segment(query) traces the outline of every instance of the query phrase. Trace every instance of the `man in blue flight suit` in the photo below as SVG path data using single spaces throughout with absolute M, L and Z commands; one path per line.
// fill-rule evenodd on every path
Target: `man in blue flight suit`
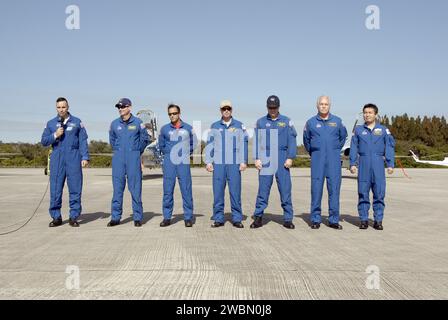
M 179 106 L 171 103 L 168 107 L 168 115 L 171 122 L 162 127 L 159 136 L 159 149 L 163 156 L 163 220 L 160 224 L 161 227 L 166 227 L 171 224 L 171 220 L 174 202 L 173 195 L 176 179 L 178 179 L 183 200 L 184 222 L 186 227 L 193 227 L 193 207 L 192 184 L 190 165 L 190 157 L 193 153 L 197 140 L 195 135 L 191 126 L 180 119 L 181 110 Z
M 377 122 L 378 107 L 373 104 L 368 104 L 363 107 L 364 126 L 356 126 L 351 142 L 350 151 L 350 170 L 354 175 L 357 171 L 356 163 L 359 167 L 358 180 L 358 211 L 360 219 L 360 229 L 368 229 L 368 218 L 370 206 L 370 201 L 369 194 L 371 189 L 373 193 L 374 227 L 377 230 L 383 230 L 382 224 L 385 205 L 384 201 L 386 189 L 385 168 L 386 163 L 388 174 L 392 174 L 394 170 L 395 152 L 395 141 L 389 130 Z
M 319 229 L 321 222 L 321 202 L 324 182 L 326 178 L 329 201 L 329 227 L 340 230 L 342 227 L 339 223 L 339 205 L 341 181 L 341 158 L 340 153 L 347 137 L 347 131 L 340 118 L 330 113 L 331 104 L 329 96 L 320 96 L 317 101 L 318 114 L 308 120 L 304 128 L 303 135 L 303 141 L 305 148 L 311 157 L 311 229 Z
M 212 124 L 206 147 L 206 170 L 213 173 L 213 192 L 214 196 L 213 211 L 213 218 L 214 222 L 212 225 L 213 228 L 224 226 L 224 198 L 226 183 L 228 183 L 231 203 L 232 219 L 232 224 L 237 228 L 243 228 L 242 220 L 243 216 L 241 202 L 241 172 L 247 168 L 248 156 L 248 137 L 244 125 L 239 121 L 232 117 L 232 105 L 231 101 L 225 100 L 220 103 L 221 118 L 222 119 Z
M 121 98 L 115 106 L 118 110 L 120 117 L 112 122 L 109 131 L 109 140 L 113 150 L 112 166 L 113 198 L 111 204 L 111 219 L 107 226 L 112 227 L 120 224 L 122 214 L 123 200 L 123 196 L 127 177 L 128 189 L 131 194 L 134 225 L 136 227 L 141 227 L 143 218 L 142 193 L 142 179 L 141 156 L 149 142 L 149 137 L 146 129 L 142 121 L 138 118 L 132 115 L 131 110 L 132 104 L 130 100 L 126 98 Z
M 290 229 L 294 229 L 293 218 L 293 209 L 291 197 L 291 183 L 290 170 L 293 160 L 296 156 L 297 148 L 296 138 L 297 134 L 292 122 L 289 118 L 279 113 L 280 101 L 277 96 L 273 95 L 267 98 L 267 104 L 268 114 L 257 121 L 255 128 L 255 165 L 259 172 L 259 185 L 254 216 L 254 221 L 249 227 L 256 228 L 262 227 L 262 217 L 265 209 L 268 205 L 268 201 L 271 187 L 273 182 L 273 176 L 275 175 L 281 199 L 281 203 L 284 214 L 284 227 Z
M 69 223 L 71 227 L 79 227 L 77 220 L 82 211 L 81 200 L 83 179 L 82 168 L 87 166 L 89 161 L 89 156 L 86 130 L 81 120 L 70 114 L 68 102 L 65 98 L 59 97 L 56 102 L 57 117 L 50 120 L 47 124 L 42 135 L 41 142 L 43 146 L 52 146 L 53 150 L 50 157 L 50 204 L 49 213 L 53 220 L 50 222 L 49 227 L 56 227 L 62 224 L 61 210 L 63 189 L 66 178 L 69 191 L 70 214 Z

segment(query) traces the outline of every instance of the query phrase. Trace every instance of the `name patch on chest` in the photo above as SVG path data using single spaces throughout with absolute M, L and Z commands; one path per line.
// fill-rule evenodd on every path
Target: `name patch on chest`
M 376 128 L 375 130 L 374 128 L 373 134 L 377 136 L 383 135 L 381 134 L 383 133 L 381 128 Z
M 337 123 L 333 122 L 329 122 L 328 125 L 328 126 L 333 127 L 337 127 Z
M 130 125 L 129 127 L 128 125 L 128 130 L 135 130 L 138 128 L 134 125 Z

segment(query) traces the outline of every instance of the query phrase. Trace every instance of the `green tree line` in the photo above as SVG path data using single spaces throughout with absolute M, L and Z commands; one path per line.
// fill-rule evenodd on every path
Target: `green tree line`
M 44 147 L 39 143 L 34 144 L 28 143 L 4 143 L 0 141 L 0 167 L 45 167 L 47 164 L 48 155 L 51 147 Z M 107 142 L 93 140 L 89 142 L 89 151 L 91 155 L 90 167 L 111 167 L 111 155 L 103 155 L 112 153 L 111 147 Z
M 435 116 L 413 117 L 403 114 L 389 118 L 387 115 L 381 117 L 380 122 L 388 128 L 389 128 L 396 141 L 396 156 L 409 156 L 409 150 L 416 152 L 421 158 L 431 160 L 441 160 L 448 155 L 448 124 L 444 116 L 440 117 Z M 47 164 L 47 159 L 50 148 L 44 147 L 39 143 L 34 144 L 26 143 L 4 143 L 0 141 L 0 167 L 45 167 Z M 111 159 L 110 155 L 103 155 L 112 153 L 111 147 L 108 143 L 103 141 L 91 140 L 89 143 L 89 151 L 91 155 L 90 167 L 111 167 Z M 405 167 L 431 167 L 430 165 L 418 164 L 409 158 L 397 158 L 396 165 L 399 165 L 398 161 Z M 299 157 L 294 160 L 294 167 L 310 167 L 310 160 L 305 157 Z M 307 155 L 303 145 L 298 146 L 298 155 Z M 206 146 L 202 141 L 202 149 Z
M 396 156 L 409 156 L 409 150 L 413 150 L 421 159 L 428 160 L 443 160 L 445 156 L 448 156 L 448 124 L 444 116 L 438 117 L 439 116 L 409 117 L 406 113 L 398 116 L 393 116 L 389 119 L 388 115 L 381 117 L 380 122 L 389 128 L 396 141 Z M 396 162 L 399 161 L 406 167 L 438 167 L 429 165 L 415 163 L 411 158 L 397 158 Z

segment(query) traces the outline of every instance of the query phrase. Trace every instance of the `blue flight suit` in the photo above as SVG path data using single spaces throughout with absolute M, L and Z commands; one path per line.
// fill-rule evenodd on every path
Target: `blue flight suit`
M 122 216 L 123 196 L 127 177 L 128 189 L 131 194 L 132 200 L 133 220 L 141 222 L 143 218 L 142 193 L 142 179 L 141 156 L 149 142 L 149 137 L 142 120 L 132 115 L 126 122 L 120 117 L 114 120 L 111 124 L 109 132 L 109 141 L 113 149 L 112 166 L 113 196 L 111 204 L 111 221 L 120 221 Z
M 82 210 L 81 201 L 83 178 L 81 160 L 89 160 L 88 142 L 88 138 L 86 130 L 80 119 L 77 118 L 70 114 L 68 119 L 62 124 L 58 116 L 48 121 L 41 138 L 41 145 L 46 146 L 51 145 L 53 150 L 50 157 L 50 206 L 49 210 L 50 216 L 54 219 L 61 219 L 62 196 L 66 178 L 69 191 L 70 219 L 75 220 L 80 216 Z M 62 125 L 64 130 L 64 134 L 60 138 L 55 139 L 55 132 Z
M 395 149 L 395 141 L 389 130 L 377 122 L 371 131 L 366 124 L 356 127 L 351 141 L 350 152 L 350 166 L 355 166 L 358 162 L 358 194 L 359 198 L 358 205 L 358 211 L 361 222 L 368 222 L 368 217 L 370 206 L 370 201 L 369 194 L 371 188 L 373 192 L 373 200 L 374 220 L 381 223 L 383 219 L 385 205 L 384 200 L 386 190 L 385 167 L 385 162 L 387 167 L 394 168 Z
M 291 189 L 292 187 L 290 174 L 290 170 L 284 167 L 284 164 L 287 159 L 292 159 L 296 158 L 297 146 L 296 138 L 297 134 L 292 122 L 289 118 L 283 115 L 279 114 L 278 118 L 274 120 L 268 114 L 257 121 L 255 128 L 255 159 L 262 160 L 263 168 L 259 173 L 259 185 L 254 216 L 257 217 L 262 217 L 265 209 L 268 205 L 268 201 L 274 174 L 275 175 L 283 209 L 285 222 L 292 222 L 293 218 L 293 209 L 291 197 Z M 266 164 L 267 157 L 271 156 L 277 152 L 278 159 L 272 159 L 270 164 Z M 278 140 L 276 144 L 271 141 L 274 130 L 278 133 Z M 274 164 L 273 169 L 268 166 Z M 262 137 L 265 132 L 265 138 Z
M 328 119 L 324 120 L 318 115 L 313 117 L 308 120 L 304 128 L 303 135 L 303 141 L 305 148 L 311 157 L 311 222 L 321 224 L 321 204 L 323 189 L 323 185 L 326 178 L 327 183 L 329 215 L 329 224 L 339 224 L 339 205 L 341 181 L 341 157 L 340 152 L 345 143 L 347 136 L 347 131 L 340 118 L 330 113 Z
M 190 165 L 190 157 L 193 153 L 197 140 L 192 128 L 189 124 L 182 122 L 178 129 L 171 123 L 164 125 L 161 129 L 159 137 L 159 149 L 163 156 L 163 163 L 162 167 L 163 171 L 163 219 L 170 220 L 172 216 L 173 207 L 174 203 L 173 194 L 177 177 L 179 183 L 183 201 L 184 221 L 193 220 L 193 207 L 192 184 Z
M 207 148 L 212 152 L 206 152 L 206 164 L 213 164 L 213 190 L 214 198 L 212 219 L 216 222 L 225 223 L 224 214 L 224 199 L 226 183 L 228 183 L 231 203 L 232 219 L 233 223 L 241 222 L 243 217 L 241 202 L 241 180 L 240 163 L 248 164 L 248 137 L 246 129 L 242 123 L 232 117 L 230 124 L 227 126 L 221 119 L 211 125 L 211 132 L 208 137 L 207 142 Z

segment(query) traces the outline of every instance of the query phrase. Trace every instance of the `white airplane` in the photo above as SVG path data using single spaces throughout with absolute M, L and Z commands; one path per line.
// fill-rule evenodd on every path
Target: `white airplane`
M 411 150 L 409 150 L 412 155 L 412 158 L 418 163 L 424 163 L 428 164 L 444 166 L 448 166 L 448 157 L 445 157 L 443 161 L 434 161 L 420 160 L 415 153 Z
M 136 116 L 142 120 L 147 130 L 150 140 L 149 144 L 142 155 L 142 167 L 153 168 L 160 167 L 162 161 L 162 157 L 157 145 L 158 143 L 159 129 L 156 115 L 153 111 L 148 109 L 137 111 Z
M 354 134 L 355 130 L 357 126 L 363 125 L 363 120 L 362 113 L 359 113 L 355 119 L 355 122 L 352 128 L 352 131 L 348 133 L 345 143 L 342 149 L 341 150 L 341 163 L 343 168 L 349 169 L 350 167 L 350 162 L 349 157 L 350 153 L 351 139 Z

